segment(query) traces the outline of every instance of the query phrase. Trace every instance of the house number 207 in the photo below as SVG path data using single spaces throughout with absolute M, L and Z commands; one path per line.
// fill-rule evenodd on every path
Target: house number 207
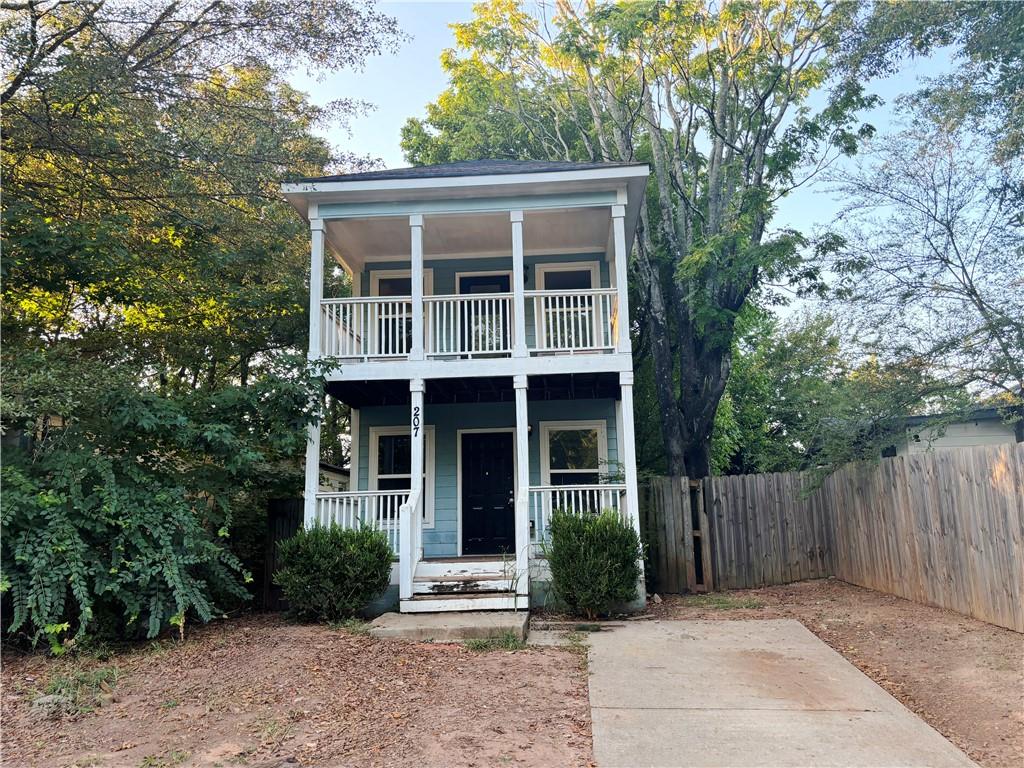
M 420 428 L 420 408 L 417 406 L 413 408 L 412 419 L 412 429 L 414 437 L 418 437 Z

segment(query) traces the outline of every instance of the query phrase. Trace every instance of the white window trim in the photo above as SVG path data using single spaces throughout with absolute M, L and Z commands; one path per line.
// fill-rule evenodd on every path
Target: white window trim
M 515 439 L 516 427 L 488 427 L 482 428 L 458 429 L 456 433 L 456 488 L 457 520 L 457 556 L 462 558 L 463 550 L 462 458 L 462 435 L 468 433 L 513 433 L 513 487 L 514 499 L 519 499 L 518 468 L 518 452 L 516 448 Z
M 379 297 L 379 284 L 381 279 L 398 278 L 411 278 L 411 269 L 393 269 L 389 270 L 370 270 L 370 296 L 375 297 Z M 429 268 L 424 268 L 424 295 L 427 296 L 433 295 L 433 269 Z
M 575 430 L 598 430 L 598 466 L 596 470 L 600 476 L 603 467 L 607 468 L 608 459 L 607 424 L 604 420 L 575 420 L 573 421 L 543 421 L 539 423 L 540 435 L 540 452 L 542 485 L 551 485 L 550 450 L 550 436 L 552 432 Z M 562 472 L 590 472 L 594 470 L 556 470 Z
M 536 284 L 536 290 L 546 290 L 546 275 L 551 272 L 584 271 L 591 271 L 591 289 L 601 289 L 600 268 L 598 261 L 581 261 L 579 262 L 565 262 L 537 264 L 535 268 Z
M 425 470 L 424 493 L 424 513 L 423 528 L 434 528 L 434 494 L 435 474 L 434 425 L 427 425 L 424 429 L 424 466 Z M 373 491 L 378 490 L 378 483 L 379 437 L 394 435 L 409 435 L 411 429 L 407 426 L 389 426 L 385 427 L 370 427 L 368 435 L 369 443 L 368 478 L 368 490 Z
M 509 293 L 512 293 L 512 270 L 489 270 L 475 271 L 455 272 L 455 291 L 457 295 L 461 295 L 461 278 L 466 277 L 478 277 L 499 276 L 504 275 L 509 277 Z

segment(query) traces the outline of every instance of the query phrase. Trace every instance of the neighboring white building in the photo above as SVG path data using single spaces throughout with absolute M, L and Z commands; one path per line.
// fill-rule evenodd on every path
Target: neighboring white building
M 941 426 L 928 426 L 935 421 L 935 416 L 908 417 L 905 421 L 906 439 L 886 455 L 904 455 L 936 450 L 964 448 L 979 446 L 1010 444 L 1017 442 L 1014 425 L 1005 422 L 996 408 L 976 410 L 963 420 L 953 421 Z
M 305 524 L 373 525 L 387 532 L 397 558 L 393 579 L 401 611 L 523 609 L 538 597 L 545 571 L 540 551 L 552 510 L 615 511 L 639 530 L 627 265 L 649 171 L 646 165 L 485 160 L 309 179 L 283 186 L 283 193 L 311 228 L 310 358 L 334 358 L 338 365 L 326 374 L 328 395 L 351 406 L 350 489 L 327 491 L 318 486 L 319 427 L 311 427 L 306 466 Z M 323 296 L 324 259 L 330 259 L 352 277 L 352 297 Z

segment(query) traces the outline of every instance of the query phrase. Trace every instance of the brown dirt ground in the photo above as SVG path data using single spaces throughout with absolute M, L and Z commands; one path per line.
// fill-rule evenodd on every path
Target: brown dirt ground
M 1024 635 L 938 608 L 926 606 L 835 580 L 819 580 L 763 589 L 734 591 L 708 598 L 667 595 L 660 605 L 651 604 L 650 613 L 662 619 L 747 619 L 792 618 L 799 621 L 985 768 L 1017 768 L 1024 765 Z M 721 596 L 728 607 L 710 607 Z M 760 607 L 733 607 L 754 600 Z
M 183 644 L 165 641 L 102 661 L 84 657 L 53 660 L 39 654 L 3 656 L 3 766 L 259 766 L 304 765 L 327 766 L 585 766 L 591 763 L 590 723 L 585 666 L 574 651 L 562 649 L 475 652 L 458 645 L 386 642 L 344 630 L 292 625 L 276 617 L 255 616 L 213 624 L 192 633 Z M 116 666 L 115 701 L 94 711 L 55 720 L 32 715 L 29 704 L 52 675 Z

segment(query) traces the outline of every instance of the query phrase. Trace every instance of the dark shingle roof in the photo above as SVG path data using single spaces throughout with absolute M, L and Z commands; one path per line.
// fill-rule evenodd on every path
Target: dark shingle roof
M 553 161 L 511 160 L 474 160 L 430 165 L 318 177 L 304 178 L 300 182 L 332 182 L 409 179 L 532 173 L 589 170 L 636 165 L 641 163 L 613 162 L 575 162 Z

